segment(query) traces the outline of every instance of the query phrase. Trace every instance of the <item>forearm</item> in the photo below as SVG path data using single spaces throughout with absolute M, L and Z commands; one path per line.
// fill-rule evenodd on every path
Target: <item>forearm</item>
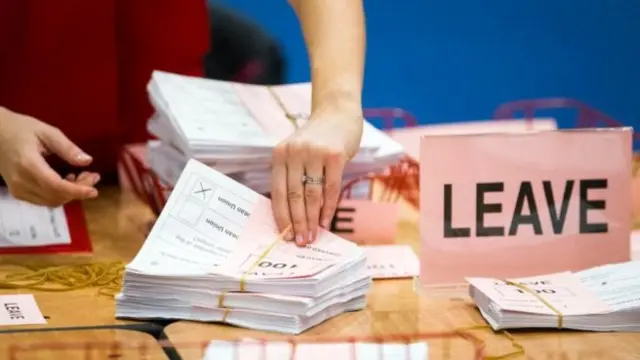
M 313 87 L 312 106 L 314 112 L 328 106 L 345 108 L 345 110 L 361 111 L 361 98 L 364 68 L 365 46 L 365 34 L 364 13 L 362 0 L 289 0 L 299 19 L 309 54 Z

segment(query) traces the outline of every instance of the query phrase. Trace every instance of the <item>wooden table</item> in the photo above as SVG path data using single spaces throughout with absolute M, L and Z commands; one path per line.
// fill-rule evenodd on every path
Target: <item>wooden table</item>
M 486 326 L 486 322 L 468 299 L 451 299 L 422 296 L 414 289 L 413 279 L 375 281 L 365 310 L 341 315 L 315 327 L 292 339 L 297 342 L 313 341 L 346 341 L 350 338 L 379 337 L 397 334 L 423 334 L 448 332 L 471 327 Z M 513 334 L 516 342 L 524 347 L 526 355 L 515 356 L 514 359 L 553 360 L 589 359 L 618 360 L 640 358 L 640 334 L 587 333 L 558 331 L 554 332 L 517 332 Z M 282 339 L 284 336 L 221 325 L 180 321 L 165 327 L 165 333 L 184 360 L 200 360 L 209 341 L 216 339 L 237 340 L 243 338 L 266 339 Z M 459 338 L 430 337 L 428 341 L 430 349 L 430 360 L 448 359 L 455 360 L 473 359 L 475 347 L 472 342 Z M 494 333 L 486 328 L 467 331 L 485 345 L 485 354 L 490 356 L 510 353 L 517 349 L 504 333 Z M 398 242 L 411 244 L 417 252 L 419 238 L 416 213 L 404 205 L 399 226 Z
M 112 330 L 103 329 L 99 330 L 26 332 L 0 334 L 0 358 L 7 360 L 54 360 L 58 359 L 65 360 L 104 359 L 133 360 L 164 360 L 168 359 L 162 348 L 154 338 L 144 333 L 128 330 Z
M 105 261 L 121 261 L 126 264 L 136 255 L 146 237 L 145 228 L 154 217 L 149 208 L 129 193 L 121 193 L 116 187 L 101 189 L 101 196 L 95 200 L 85 202 L 84 206 L 88 229 L 94 248 L 94 253 L 90 255 L 33 255 L 0 256 L 0 277 L 18 269 L 10 265 L 22 262 L 56 265 Z M 0 289 L 0 294 L 13 294 L 30 293 L 34 295 L 41 311 L 48 319 L 48 325 L 1 326 L 0 331 L 23 329 L 27 328 L 93 326 L 119 325 L 133 323 L 114 319 L 116 301 L 111 297 L 100 295 L 96 287 L 78 290 L 59 292 L 48 292 L 25 289 Z

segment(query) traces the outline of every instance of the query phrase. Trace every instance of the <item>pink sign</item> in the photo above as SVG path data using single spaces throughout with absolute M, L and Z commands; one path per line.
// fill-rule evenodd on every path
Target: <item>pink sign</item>
M 374 196 L 373 186 L 374 180 L 370 178 L 365 178 L 350 184 L 343 190 L 343 195 L 330 226 L 330 231 L 343 238 L 361 245 L 372 245 L 391 244 L 395 243 L 400 212 L 399 204 L 394 201 L 389 202 L 381 201 L 387 195 L 382 191 Z
M 331 232 L 343 238 L 362 245 L 394 244 L 396 238 L 399 215 L 399 205 L 396 203 L 377 202 L 370 200 L 346 199 L 341 201 L 331 224 Z
M 564 131 L 538 131 L 523 133 L 507 133 L 423 136 L 421 140 L 420 157 L 420 184 L 421 282 L 425 285 L 459 284 L 466 277 L 523 277 L 569 270 L 574 271 L 603 264 L 630 260 L 631 174 L 632 132 L 630 128 L 613 129 L 591 129 Z
M 550 118 L 535 118 L 533 119 L 515 119 L 493 120 L 486 120 L 462 122 L 437 124 L 414 126 L 394 129 L 389 131 L 389 135 L 403 146 L 407 155 L 418 161 L 420 150 L 420 140 L 423 135 L 454 135 L 505 132 L 521 132 L 533 130 L 555 130 L 557 127 L 555 120 Z

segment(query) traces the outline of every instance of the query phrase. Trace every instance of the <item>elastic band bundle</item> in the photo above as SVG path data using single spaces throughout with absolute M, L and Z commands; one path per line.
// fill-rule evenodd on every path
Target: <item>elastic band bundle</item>
M 502 280 L 508 285 L 514 286 L 530 294 L 537 298 L 540 302 L 546 306 L 555 313 L 557 314 L 557 328 L 562 330 L 563 326 L 563 314 L 555 307 L 535 291 L 534 291 L 525 285 L 508 280 Z
M 240 279 L 240 291 L 245 293 L 246 289 L 246 281 L 245 277 L 258 266 L 259 263 L 266 257 L 281 240 L 284 240 L 284 235 L 288 233 L 292 227 L 290 224 L 285 230 L 280 233 L 276 238 L 260 255 L 252 264 L 243 274 Z
M 25 289 L 49 292 L 63 292 L 86 288 L 98 288 L 101 295 L 114 296 L 118 293 L 121 287 L 124 270 L 124 263 L 116 261 L 114 262 L 105 262 L 62 265 L 58 266 L 25 264 L 11 264 L 12 267 L 20 267 L 25 270 L 8 273 L 0 282 L 0 289 Z

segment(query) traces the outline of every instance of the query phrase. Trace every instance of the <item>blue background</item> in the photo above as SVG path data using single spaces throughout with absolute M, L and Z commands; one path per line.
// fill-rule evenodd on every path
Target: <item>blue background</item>
M 368 34 L 368 45 L 364 101 L 365 107 L 400 107 L 413 112 L 421 123 L 447 122 L 490 118 L 496 106 L 503 102 L 525 98 L 562 96 L 576 98 L 603 111 L 626 125 L 640 126 L 640 1 L 634 0 L 442 0 L 365 0 Z M 295 15 L 285 0 L 218 0 L 223 4 L 239 10 L 260 24 L 280 41 L 284 48 L 288 64 L 287 82 L 309 81 L 309 73 L 306 52 Z M 560 127 L 572 126 L 573 117 L 558 114 Z

